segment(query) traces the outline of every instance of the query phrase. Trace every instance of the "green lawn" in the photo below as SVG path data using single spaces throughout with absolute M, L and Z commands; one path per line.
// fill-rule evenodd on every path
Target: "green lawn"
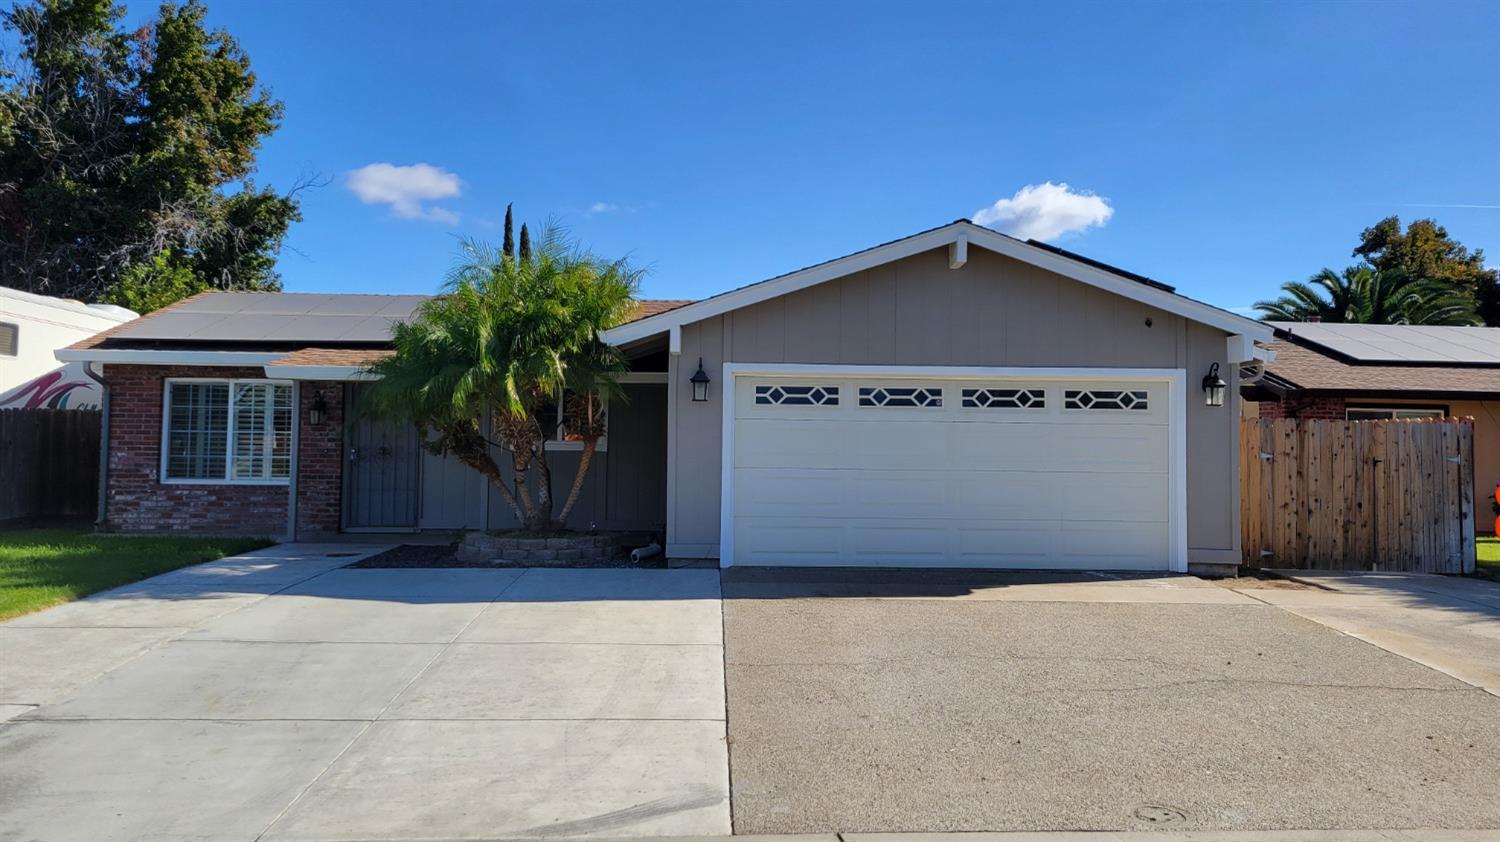
M 153 537 L 97 534 L 86 528 L 8 529 L 0 532 L 0 621 L 185 566 L 232 555 L 270 545 L 268 540 L 250 538 Z
M 1477 564 L 1476 571 L 1478 575 L 1493 579 L 1500 580 L 1500 537 L 1478 537 L 1477 542 Z

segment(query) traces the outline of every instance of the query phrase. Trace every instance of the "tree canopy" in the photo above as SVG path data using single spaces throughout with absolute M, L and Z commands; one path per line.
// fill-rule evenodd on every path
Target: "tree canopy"
M 1469 299 L 1485 325 L 1500 326 L 1500 270 L 1485 267 L 1482 248 L 1471 252 L 1432 219 L 1421 219 L 1411 222 L 1403 232 L 1398 216 L 1389 216 L 1363 231 L 1352 255 L 1364 259 L 1377 270 L 1395 272 L 1417 279 L 1438 283 Z
M 277 128 L 284 109 L 259 83 L 238 43 L 227 32 L 205 28 L 205 7 L 197 0 L 163 4 L 153 22 L 133 32 L 120 29 L 123 9 L 109 0 L 24 0 L 0 15 L 0 25 L 14 33 L 21 49 L 0 66 L 0 284 L 38 293 L 151 308 L 205 288 L 279 290 L 275 260 L 289 225 L 301 218 L 294 192 L 283 194 L 253 182 L 257 149 Z
M 581 250 L 554 228 L 545 231 L 529 256 L 523 259 L 477 242 L 467 241 L 442 293 L 425 303 L 412 321 L 396 325 L 393 340 L 395 354 L 370 367 L 378 379 L 369 386 L 360 411 L 417 426 L 433 452 L 451 454 L 486 477 L 528 531 L 551 531 L 565 521 L 583 483 L 594 449 L 605 434 L 603 400 L 618 393 L 617 376 L 624 366 L 617 350 L 599 340 L 599 332 L 620 322 L 631 309 L 639 273 L 623 261 L 602 260 Z M 556 431 L 544 428 L 545 407 L 564 405 L 563 426 L 583 450 L 570 492 L 559 516 L 553 517 L 551 474 L 545 443 Z M 513 483 L 505 481 L 490 444 L 498 444 L 509 457 Z
M 1341 273 L 1325 268 L 1305 281 L 1282 284 L 1283 296 L 1274 300 L 1259 301 L 1254 305 L 1264 319 L 1282 321 L 1317 321 L 1337 323 L 1452 325 L 1472 325 L 1475 321 L 1473 304 L 1467 297 L 1440 283 L 1419 278 L 1394 270 L 1379 270 L 1365 263 L 1347 268 Z

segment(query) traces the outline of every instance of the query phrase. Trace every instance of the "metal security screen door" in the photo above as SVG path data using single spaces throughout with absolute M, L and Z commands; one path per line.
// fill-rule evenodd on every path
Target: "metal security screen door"
M 365 418 L 354 421 L 348 434 L 345 451 L 344 524 L 346 529 L 413 529 L 418 527 L 421 454 L 417 430 L 413 427 Z M 358 387 L 350 386 L 350 406 L 358 400 Z

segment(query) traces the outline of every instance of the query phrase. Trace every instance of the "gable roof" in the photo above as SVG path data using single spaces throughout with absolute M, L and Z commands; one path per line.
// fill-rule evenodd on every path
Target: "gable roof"
M 1274 331 L 1264 323 L 1177 294 L 1170 286 L 1045 244 L 1019 240 L 962 219 L 926 231 L 691 303 L 605 331 L 602 338 L 614 345 L 625 344 L 665 332 L 675 334 L 683 326 L 851 274 L 945 246 L 950 249 L 950 263 L 961 267 L 971 244 L 1154 307 L 1256 341 L 1270 341 Z

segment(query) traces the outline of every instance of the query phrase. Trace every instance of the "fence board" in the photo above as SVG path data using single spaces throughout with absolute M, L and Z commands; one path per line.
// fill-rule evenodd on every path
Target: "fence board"
M 1306 419 L 1249 419 L 1241 420 L 1241 532 L 1244 562 L 1250 566 L 1417 571 L 1439 573 L 1471 573 L 1474 566 L 1473 419 L 1426 419 L 1354 422 Z
M 42 409 L 0 409 L 0 515 L 0 521 L 39 518 L 92 516 L 96 511 L 101 414 L 97 411 Z

